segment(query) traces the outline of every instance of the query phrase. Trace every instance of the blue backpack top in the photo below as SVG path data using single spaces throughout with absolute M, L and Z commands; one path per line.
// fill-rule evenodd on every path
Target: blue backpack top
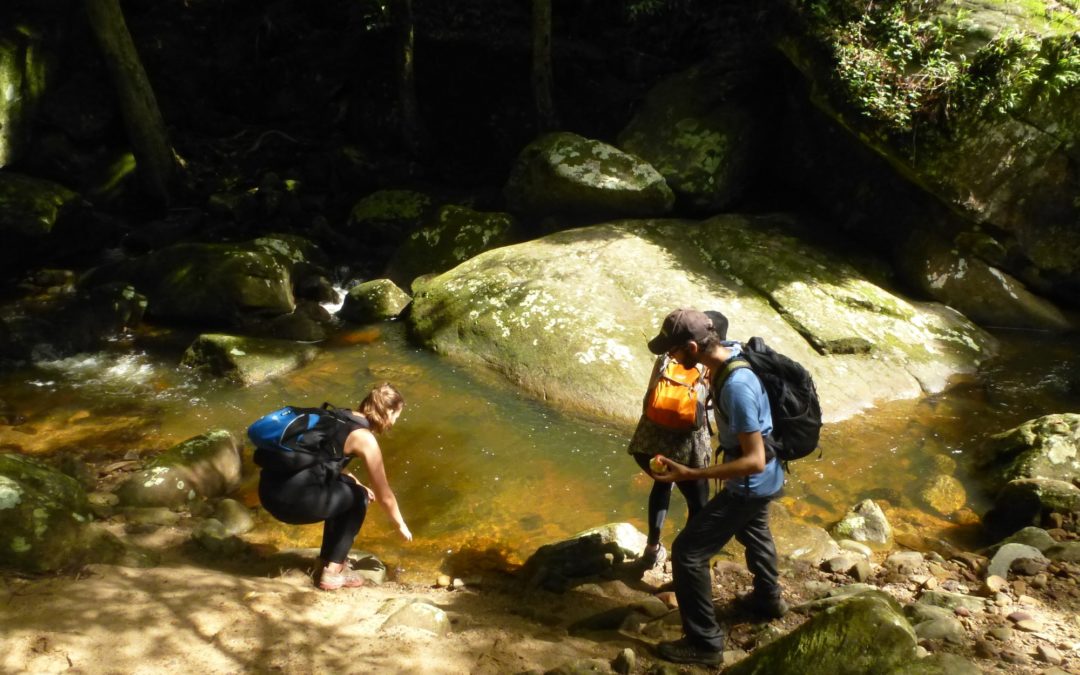
M 317 465 L 332 463 L 337 464 L 339 469 L 348 461 L 343 452 L 345 440 L 356 428 L 370 428 L 367 420 L 346 409 L 339 409 L 325 402 L 321 408 L 310 408 L 287 406 L 267 414 L 257 420 L 248 427 L 248 436 L 256 448 L 253 458 L 256 464 L 265 470 L 277 473 L 293 474 Z

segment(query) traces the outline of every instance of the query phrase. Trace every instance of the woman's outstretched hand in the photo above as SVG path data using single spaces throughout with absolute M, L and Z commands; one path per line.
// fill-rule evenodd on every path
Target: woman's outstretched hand
M 399 525 L 398 530 L 399 532 L 404 539 L 411 542 L 413 540 L 413 536 L 407 525 L 403 522 Z

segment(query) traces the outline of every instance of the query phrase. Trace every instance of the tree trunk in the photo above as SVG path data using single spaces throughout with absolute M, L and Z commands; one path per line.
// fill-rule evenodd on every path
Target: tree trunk
M 85 0 L 85 7 L 91 28 L 102 52 L 116 91 L 125 128 L 136 162 L 138 176 L 150 196 L 164 205 L 169 205 L 178 170 L 160 110 L 128 29 L 118 0 Z
M 554 130 L 558 125 L 552 94 L 552 70 L 551 53 L 552 11 L 551 0 L 532 0 L 532 28 L 533 42 L 532 65 L 532 81 L 537 118 L 537 131 L 542 132 Z
M 398 96 L 401 117 L 400 122 L 401 141 L 406 149 L 414 156 L 419 155 L 426 142 L 426 134 L 417 103 L 414 66 L 414 53 L 415 35 L 412 5 L 412 0 L 395 0 L 392 11 L 398 39 L 397 62 Z

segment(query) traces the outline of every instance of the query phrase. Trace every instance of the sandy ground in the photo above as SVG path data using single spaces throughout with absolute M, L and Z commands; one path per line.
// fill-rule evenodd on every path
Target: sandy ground
M 538 591 L 527 600 L 509 583 L 487 580 L 479 588 L 460 590 L 405 586 L 394 583 L 328 592 L 316 590 L 306 572 L 292 569 L 274 576 L 244 576 L 186 563 L 145 569 L 90 565 L 79 576 L 30 579 L 9 576 L 0 580 L 0 669 L 6 673 L 147 673 L 180 672 L 244 673 L 257 672 L 501 673 L 550 668 L 592 656 L 609 661 L 625 646 L 642 646 L 629 638 L 598 641 L 566 635 L 566 622 L 612 607 L 612 600 L 575 593 L 556 595 Z M 449 613 L 452 630 L 442 637 L 414 628 L 381 629 L 387 615 L 379 610 L 393 598 L 424 598 Z
M 670 599 L 658 587 L 670 579 L 669 568 L 612 580 L 587 580 L 563 594 L 526 590 L 511 576 L 493 572 L 472 578 L 470 585 L 457 589 L 394 583 L 328 592 L 313 587 L 310 558 L 253 551 L 222 560 L 181 547 L 158 567 L 144 569 L 92 564 L 73 576 L 28 577 L 7 573 L 0 576 L 0 673 L 316 673 L 502 673 L 541 672 L 594 658 L 609 664 L 625 647 L 635 651 L 637 674 L 663 662 L 652 656 L 655 642 L 679 636 L 677 610 L 659 621 L 660 632 L 619 625 L 631 605 Z M 966 636 L 959 644 L 926 643 L 927 648 L 961 654 L 985 672 L 1009 674 L 1080 672 L 1080 566 L 1069 565 L 1038 589 L 1022 579 L 1013 581 L 996 610 L 961 616 Z M 728 631 L 728 658 L 735 659 L 804 622 L 807 616 L 795 611 L 773 623 L 756 623 L 730 611 L 733 595 L 749 588 L 750 576 L 740 563 L 720 561 L 715 568 L 717 604 Z M 415 598 L 440 607 L 450 617 L 450 631 L 441 636 L 416 628 L 383 628 L 391 605 Z M 785 595 L 794 606 L 852 580 L 803 565 L 784 570 Z M 880 569 L 871 583 L 909 604 L 928 581 L 918 576 L 895 578 Z M 1027 613 L 1035 628 L 1013 631 L 1005 641 L 986 640 L 991 630 L 1011 625 L 1009 614 Z M 949 562 L 951 582 L 966 582 L 975 590 L 978 585 L 959 563 Z M 1058 652 L 1061 670 L 1054 670 L 1041 652 L 1050 647 Z M 993 644 L 994 654 L 979 654 L 979 641 Z M 709 669 L 683 667 L 669 672 L 717 672 Z

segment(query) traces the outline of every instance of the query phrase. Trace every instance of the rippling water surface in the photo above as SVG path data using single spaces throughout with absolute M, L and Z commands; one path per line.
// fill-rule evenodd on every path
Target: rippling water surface
M 344 334 L 333 340 L 313 363 L 279 381 L 244 389 L 198 379 L 175 365 L 190 336 L 150 333 L 98 353 L 42 363 L 1 376 L 0 395 L 20 423 L 0 427 L 0 449 L 38 455 L 73 453 L 89 458 L 119 458 L 134 451 L 144 456 L 212 428 L 226 427 L 241 435 L 252 419 L 285 403 L 317 405 L 324 401 L 352 407 L 372 383 L 389 380 L 401 388 L 408 404 L 394 431 L 381 439 L 391 481 L 416 540 L 409 545 L 399 541 L 380 510 L 371 511 L 356 546 L 373 551 L 396 568 L 400 577 L 429 582 L 435 570 L 456 571 L 520 561 L 538 546 L 605 522 L 628 519 L 643 529 L 649 483 L 624 450 L 631 428 L 563 415 L 522 396 L 490 374 L 461 369 L 407 343 L 399 323 L 380 328 Z M 977 519 L 990 502 L 973 460 L 984 436 L 1049 412 L 1080 412 L 1080 357 L 1069 340 L 1024 333 L 1002 334 L 1002 356 L 976 376 L 929 400 L 890 403 L 824 430 L 822 456 L 796 462 L 784 503 L 799 520 L 827 526 L 858 500 L 871 496 L 888 506 L 899 530 L 929 541 L 977 545 Z M 918 496 L 919 488 L 936 473 L 954 474 L 966 487 L 967 507 L 947 518 L 930 513 Z M 320 527 L 292 527 L 261 516 L 254 538 L 281 546 L 318 546 Z M 684 517 L 682 498 L 676 492 L 665 539 L 670 540 Z M 241 493 L 254 504 L 251 481 Z

